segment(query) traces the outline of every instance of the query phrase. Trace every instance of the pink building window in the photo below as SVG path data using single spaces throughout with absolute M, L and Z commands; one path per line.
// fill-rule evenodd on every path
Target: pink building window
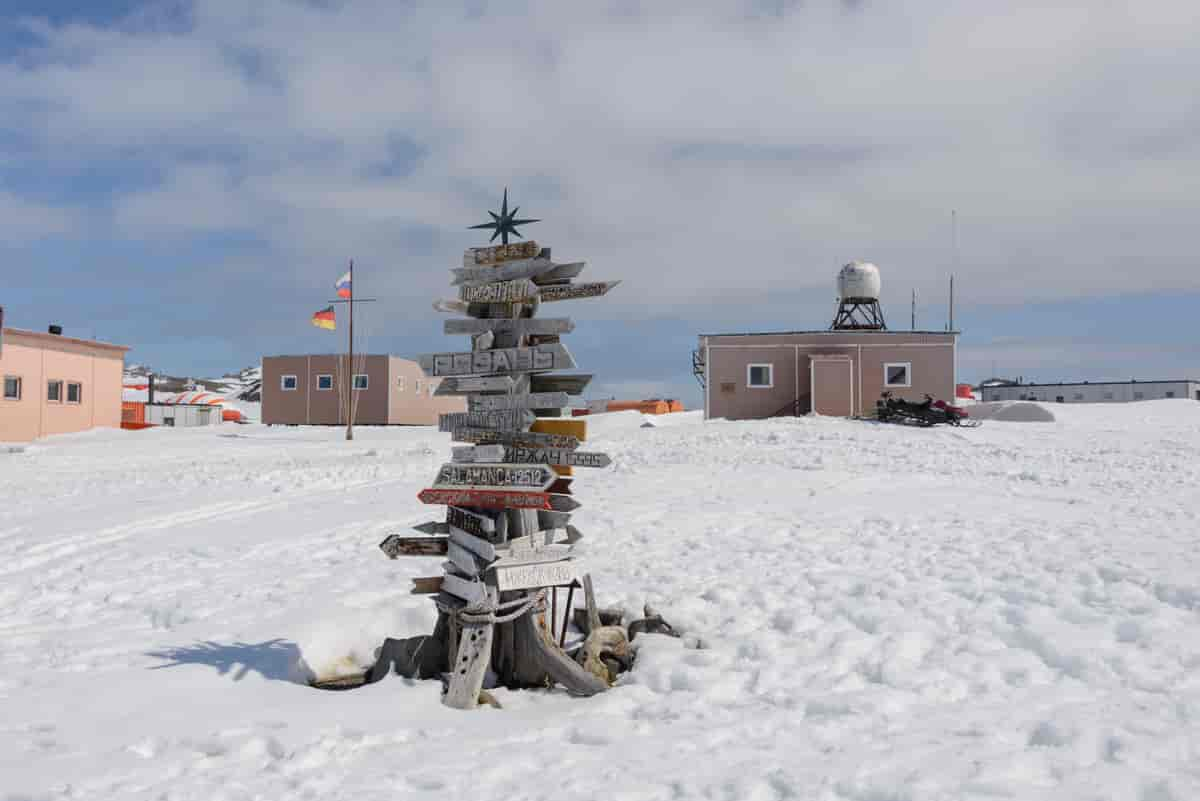
M 82 383 L 71 382 L 67 384 L 67 392 L 66 397 L 67 403 L 74 404 L 78 404 L 82 403 Z
M 21 399 L 22 379 L 18 376 L 12 376 L 4 375 L 3 394 L 3 399 L 18 401 Z
M 50 380 L 47 384 L 47 401 L 51 403 L 63 403 L 63 381 L 59 380 Z

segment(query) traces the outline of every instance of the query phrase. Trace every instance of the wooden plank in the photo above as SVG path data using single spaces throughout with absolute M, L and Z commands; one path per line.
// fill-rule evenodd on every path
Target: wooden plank
M 439 534 L 448 534 L 449 530 L 447 524 L 443 522 L 428 522 L 412 527 L 417 531 L 430 535 Z
M 468 376 L 564 369 L 571 369 L 577 365 L 564 345 L 558 343 L 528 347 L 499 348 L 481 351 L 422 354 L 417 361 L 428 376 Z
M 451 528 L 455 527 L 472 534 L 489 539 L 496 529 L 496 523 L 491 517 L 454 506 L 447 507 L 446 525 Z
M 486 598 L 486 587 L 481 581 L 455 575 L 447 572 L 442 578 L 441 590 L 466 601 L 469 605 L 478 604 Z
M 456 300 L 438 299 L 433 302 L 433 308 L 437 311 L 442 313 L 465 314 L 469 313 L 469 305 L 461 300 Z
M 494 411 L 480 411 L 445 413 L 439 415 L 439 431 L 450 432 L 460 428 L 476 428 L 506 430 L 523 430 L 531 426 L 537 419 L 531 410 L 524 409 L 503 409 Z
M 470 285 L 526 279 L 555 281 L 572 278 L 580 274 L 586 266 L 583 262 L 563 264 L 556 264 L 550 258 L 539 257 L 532 259 L 510 261 L 500 265 L 494 266 L 452 268 L 452 285 Z
M 498 556 L 494 545 L 485 539 L 453 527 L 449 536 L 449 544 L 457 546 L 470 551 L 485 563 L 493 561 Z
M 586 441 L 586 421 L 572 418 L 573 419 L 539 419 L 532 426 L 530 430 L 534 432 L 570 436 L 579 441 Z
M 429 488 L 421 491 L 417 496 L 424 504 L 441 504 L 457 506 L 468 506 L 497 509 L 551 509 L 551 496 L 544 493 L 513 490 L 484 488 L 441 489 Z
M 532 664 L 524 670 L 531 670 L 536 674 L 544 673 L 564 687 L 572 695 L 591 696 L 609 689 L 607 683 L 586 670 L 562 651 L 554 641 L 544 621 L 544 616 L 525 615 L 514 622 L 514 635 L 518 642 L 526 644 L 528 651 L 520 651 L 519 656 Z
M 547 494 L 550 509 L 555 511 L 566 512 L 571 512 L 579 508 L 582 504 L 571 496 L 563 494 Z
M 506 450 L 503 445 L 494 445 L 452 447 L 452 461 L 459 463 L 501 463 L 506 462 L 505 456 Z
M 550 448 L 533 448 L 518 446 L 505 446 L 500 461 L 517 464 L 538 463 L 542 464 L 596 468 L 606 467 L 611 464 L 611 459 L 607 454 L 599 452 L 584 452 Z
M 530 490 L 540 492 L 561 479 L 546 465 L 519 464 L 457 464 L 451 463 L 441 466 L 434 484 L 435 489 L 463 487 L 480 487 Z
M 495 283 L 465 284 L 459 288 L 459 299 L 468 303 L 520 303 L 532 298 L 539 290 L 538 286 L 526 277 L 515 281 L 502 281 Z
M 435 594 L 441 591 L 443 578 L 442 576 L 437 576 L 433 577 L 416 577 L 412 578 L 413 586 L 409 594 Z
M 593 375 L 534 374 L 529 376 L 529 391 L 534 392 L 541 392 L 560 391 L 565 392 L 569 395 L 580 395 L 591 380 Z
M 546 545 L 539 549 L 526 549 L 514 552 L 500 552 L 496 561 L 488 566 L 488 570 L 528 564 L 535 564 L 561 561 L 569 557 L 573 549 L 571 545 Z
M 450 668 L 450 676 L 443 704 L 453 708 L 470 710 L 478 707 L 480 694 L 490 660 L 495 627 L 493 623 L 464 623 L 454 661 Z M 495 604 L 499 595 L 495 588 L 488 587 L 482 599 Z
M 517 336 L 544 335 L 559 335 L 569 333 L 574 330 L 574 322 L 568 318 L 525 318 L 511 319 L 505 318 L 475 319 L 464 318 L 444 320 L 444 333 L 450 335 L 459 334 L 476 335 L 491 331 L 495 334 L 511 334 Z
M 571 517 L 570 513 L 550 510 L 538 510 L 538 524 L 541 529 L 546 530 L 561 528 L 565 527 L 569 529 L 568 523 Z
M 435 396 L 466 395 L 481 392 L 501 391 L 506 392 L 511 391 L 515 386 L 515 379 L 511 376 L 505 375 L 501 376 L 444 378 L 435 389 Z
M 467 427 L 453 430 L 452 436 L 455 441 L 482 444 L 503 444 L 520 445 L 528 447 L 550 447 L 572 450 L 578 447 L 580 441 L 573 436 L 533 432 L 500 431 L 500 430 Z
M 547 487 L 543 488 L 546 492 L 554 494 L 571 494 L 570 488 L 573 478 L 565 477 L 559 477 Z
M 569 396 L 564 392 L 551 392 L 547 393 L 535 393 L 516 395 L 488 395 L 471 398 L 469 402 L 471 411 L 487 411 L 511 409 L 540 409 L 559 408 L 569 405 Z
M 597 297 L 601 297 L 622 282 L 615 281 L 588 283 L 554 285 L 539 287 L 539 297 L 542 302 L 549 302 Z
M 586 262 L 577 262 L 558 265 L 553 269 L 539 274 L 535 276 L 531 276 L 536 283 L 541 284 L 568 280 L 576 277 L 583 271 L 586 266 Z
M 502 591 L 570 584 L 576 578 L 577 574 L 574 563 L 568 559 L 556 562 L 549 562 L 499 567 L 494 569 L 497 588 Z
M 448 541 L 446 554 L 449 560 L 457 570 L 470 577 L 478 577 L 482 571 L 474 553 L 453 541 Z
M 533 240 L 505 244 L 465 249 L 463 259 L 463 265 L 467 267 L 481 265 L 498 264 L 507 261 L 523 259 L 531 259 L 541 255 L 542 248 Z
M 438 556 L 445 555 L 447 551 L 448 541 L 447 537 L 402 537 L 393 533 L 380 543 L 379 547 L 389 558 L 394 559 L 400 556 Z

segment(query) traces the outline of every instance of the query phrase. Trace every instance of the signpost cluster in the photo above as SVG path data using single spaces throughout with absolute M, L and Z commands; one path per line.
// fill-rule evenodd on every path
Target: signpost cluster
M 581 585 L 572 545 L 582 536 L 569 520 L 579 504 L 573 495 L 574 468 L 602 468 L 611 462 L 606 454 L 578 450 L 587 433 L 585 421 L 562 416 L 571 396 L 580 395 L 592 376 L 554 374 L 577 366 L 560 338 L 575 328 L 570 318 L 534 318 L 542 302 L 601 297 L 618 282 L 574 283 L 585 263 L 555 264 L 549 250 L 532 241 L 508 244 L 508 237 L 524 222 L 508 211 L 506 192 L 502 212 L 486 225 L 503 239 L 500 245 L 466 250 L 462 267 L 452 270 L 459 297 L 434 303 L 437 310 L 464 315 L 444 322 L 445 334 L 470 336 L 470 349 L 423 355 L 419 363 L 429 376 L 441 378 L 436 394 L 467 396 L 468 412 L 441 415 L 438 428 L 465 445 L 453 448 L 452 461 L 442 466 L 430 487 L 418 493 L 422 503 L 445 506 L 445 518 L 416 527 L 425 537 L 389 536 L 380 546 L 389 557 L 445 555 L 442 576 L 414 579 L 413 592 L 433 595 L 440 614 L 435 637 L 442 633 L 446 641 L 446 705 L 466 709 L 477 705 L 489 667 L 499 683 L 511 687 L 544 687 L 553 681 L 578 694 L 592 694 L 608 687 L 562 651 L 574 590 Z M 557 616 L 558 590 L 568 593 L 560 624 Z

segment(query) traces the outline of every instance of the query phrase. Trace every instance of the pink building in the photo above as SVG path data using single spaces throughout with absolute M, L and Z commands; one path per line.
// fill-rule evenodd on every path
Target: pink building
M 791 332 L 701 335 L 694 365 L 705 384 L 705 418 L 750 419 L 810 413 L 834 416 L 870 416 L 883 390 L 905 399 L 921 401 L 926 393 L 951 402 L 955 396 L 957 332 L 865 330 L 832 330 Z
M 121 419 L 122 380 L 126 347 L 99 342 L 10 328 L 0 328 L 0 442 L 26 442 L 48 435 L 81 431 L 97 427 L 120 428 Z

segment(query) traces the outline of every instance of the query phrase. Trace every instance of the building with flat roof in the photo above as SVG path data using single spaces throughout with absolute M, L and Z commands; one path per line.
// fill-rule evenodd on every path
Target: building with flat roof
M 42 333 L 0 326 L 0 441 L 27 442 L 47 435 L 76 432 L 98 427 L 120 428 L 121 422 L 122 380 L 126 347 L 97 341 L 72 338 L 56 333 Z M 52 331 L 62 332 L 57 326 L 51 326 Z
M 919 401 L 927 394 L 950 402 L 955 397 L 957 332 L 901 331 L 858 329 L 762 333 L 700 334 L 698 348 L 694 355 L 694 369 L 703 386 L 705 418 L 750 419 L 811 413 L 835 416 L 873 416 L 876 401 L 885 390 L 900 398 Z
M 1013 383 L 995 384 L 986 382 L 981 388 L 983 402 L 1021 400 L 1064 403 L 1114 403 L 1177 398 L 1200 400 L 1200 380 L 1181 379 L 1144 381 L 1134 380 L 1123 382 L 1026 383 Z
M 343 355 L 265 356 L 262 361 L 261 419 L 263 423 L 293 425 L 344 425 L 346 421 L 346 373 L 347 357 Z M 437 423 L 439 414 L 466 411 L 466 398 L 455 396 L 435 397 L 434 392 L 441 379 L 429 379 L 416 362 L 389 355 L 355 355 L 353 383 L 353 413 L 355 425 L 429 425 Z

